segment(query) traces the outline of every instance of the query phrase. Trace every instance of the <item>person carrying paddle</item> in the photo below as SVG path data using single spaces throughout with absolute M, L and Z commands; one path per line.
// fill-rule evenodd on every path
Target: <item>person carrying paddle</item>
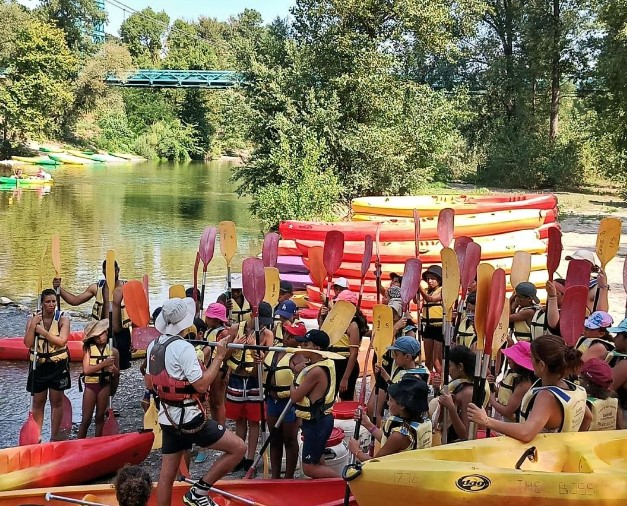
M 596 263 L 595 255 L 590 251 L 582 249 L 578 249 L 571 255 L 566 256 L 564 260 L 586 260 L 591 266 L 591 272 L 597 274 L 596 278 L 592 276 L 589 283 L 588 301 L 587 306 L 587 314 L 591 314 L 594 310 L 609 311 L 609 286 L 606 274 Z M 598 301 L 597 298 L 597 291 L 598 293 Z M 596 299 L 596 308 L 595 306 Z
M 527 282 L 521 282 L 515 288 L 514 294 L 510 299 L 510 313 L 509 322 L 513 327 L 515 338 L 519 341 L 531 341 L 532 336 L 531 329 L 531 321 L 539 307 L 539 300 L 537 296 L 537 290 L 533 283 Z
M 476 351 L 477 337 L 474 322 L 474 315 L 476 300 L 476 292 L 467 294 L 465 306 L 465 310 L 461 318 L 457 336 L 458 343 L 469 348 L 474 352 Z
M 24 344 L 30 351 L 29 373 L 27 381 L 27 391 L 33 394 L 33 416 L 41 431 L 43 423 L 45 405 L 49 396 L 51 407 L 51 440 L 56 440 L 63 416 L 63 392 L 71 387 L 67 343 L 70 327 L 69 319 L 57 310 L 56 292 L 52 289 L 44 289 L 40 295 L 41 305 L 41 311 L 31 317 L 27 322 L 24 340 Z M 36 351 L 37 365 L 33 371 L 33 362 Z
M 592 419 L 588 430 L 592 431 L 607 430 L 614 430 L 623 426 L 623 415 L 622 410 L 618 409 L 619 400 L 610 390 L 613 380 L 611 367 L 603 360 L 594 357 L 584 362 L 579 375 L 580 382 L 587 392 L 587 405 L 592 414 Z
M 615 346 L 608 331 L 613 325 L 613 318 L 607 312 L 601 311 L 595 311 L 584 321 L 583 335 L 578 341 L 575 348 L 582 352 L 582 360 L 585 362 L 593 357 L 605 360 L 606 356 L 614 350 Z
M 574 432 L 587 430 L 593 417 L 586 405 L 587 392 L 582 387 L 564 379 L 569 372 L 577 370 L 582 365 L 581 352 L 572 347 L 566 345 L 560 336 L 544 335 L 531 343 L 531 354 L 535 375 L 539 378 L 523 398 L 518 424 L 495 420 L 488 416 L 485 410 L 471 403 L 468 407 L 468 414 L 471 421 L 528 444 L 540 432 Z
M 327 442 L 331 434 L 334 423 L 332 410 L 335 399 L 335 386 L 336 378 L 334 361 L 317 354 L 314 350 L 328 350 L 330 343 L 329 335 L 325 331 L 312 329 L 304 336 L 297 338 L 303 349 L 313 351 L 302 353 L 307 362 L 292 363 L 292 367 L 296 380 L 290 388 L 290 397 L 295 406 L 296 416 L 302 420 L 302 431 L 304 440 L 302 451 L 302 467 L 305 475 L 313 479 L 339 477 L 333 469 L 324 465 L 324 455 Z
M 442 363 L 441 359 L 443 352 L 443 321 L 442 298 L 442 268 L 438 265 L 432 265 L 422 274 L 422 278 L 427 284 L 426 291 L 421 284 L 419 290 L 422 298 L 424 302 L 421 320 L 422 324 L 422 334 L 425 351 L 425 365 L 430 372 L 435 370 L 440 375 L 442 371 Z
M 560 335 L 559 326 L 560 311 L 565 290 L 565 279 L 556 279 L 553 281 L 548 280 L 546 283 L 547 299 L 547 303 L 545 307 L 538 307 L 531 320 L 530 325 L 531 341 L 545 334 Z M 546 320 L 548 317 L 548 323 Z
M 275 324 L 273 329 L 275 345 L 293 347 L 297 346 L 296 337 L 305 335 L 306 331 L 304 323 L 297 320 L 298 309 L 295 303 L 291 300 L 287 300 L 278 305 L 274 313 L 275 317 L 279 319 Z
M 183 503 L 191 506 L 215 506 L 214 501 L 208 497 L 209 490 L 215 482 L 231 471 L 244 455 L 246 447 L 243 441 L 225 427 L 207 416 L 204 406 L 207 391 L 219 372 L 226 353 L 226 340 L 220 340 L 216 349 L 216 354 L 209 368 L 205 368 L 198 359 L 193 345 L 182 338 L 182 333 L 192 324 L 195 314 L 195 304 L 192 298 L 173 298 L 164 302 L 162 310 L 155 322 L 155 327 L 162 334 L 147 347 L 148 369 L 145 377 L 147 389 L 155 389 L 160 399 L 159 421 L 162 431 L 162 461 L 157 492 L 157 505 L 168 506 L 172 503 L 172 489 L 182 457 L 190 452 L 193 445 L 223 452 L 204 475 L 184 496 Z
M 82 405 L 82 418 L 77 437 L 78 439 L 85 438 L 92 420 L 93 413 L 95 407 L 96 413 L 95 437 L 102 436 L 109 399 L 116 391 L 119 379 L 119 354 L 117 349 L 108 347 L 108 336 L 109 320 L 91 321 L 85 328 L 83 340 L 83 373 L 81 377 L 84 381 L 85 386 Z
M 230 298 L 228 292 L 224 292 L 218 297 L 217 302 L 223 304 L 232 314 L 234 319 L 234 323 L 239 323 L 250 320 L 252 310 L 248 302 L 245 298 L 243 292 L 243 282 L 241 273 L 233 273 L 231 276 L 231 291 Z
M 120 355 L 120 370 L 131 368 L 131 338 L 130 331 L 131 321 L 126 312 L 123 299 L 122 288 L 125 282 L 119 279 L 120 270 L 117 262 L 115 262 L 115 286 L 113 294 L 113 345 L 118 351 Z M 100 320 L 108 318 L 109 303 L 108 286 L 105 279 L 99 281 L 88 286 L 86 290 L 80 295 L 75 295 L 64 289 L 61 285 L 61 278 L 55 278 L 52 285 L 55 289 L 59 288 L 61 298 L 71 306 L 78 306 L 85 303 L 95 297 L 95 302 L 92 309 L 91 317 L 95 320 Z M 106 259 L 102 265 L 102 273 L 106 276 Z
M 366 428 L 381 445 L 374 458 L 379 458 L 384 456 L 411 450 L 430 448 L 432 443 L 432 425 L 429 415 L 428 395 L 429 391 L 428 384 L 416 376 L 404 375 L 400 381 L 393 384 L 388 388 L 389 400 L 389 416 L 385 419 L 382 428 L 377 428 L 362 410 L 358 409 L 355 415 L 355 420 L 361 420 L 361 424 Z M 361 450 L 360 444 L 355 438 L 351 438 L 348 445 L 349 450 L 361 463 L 372 458 Z

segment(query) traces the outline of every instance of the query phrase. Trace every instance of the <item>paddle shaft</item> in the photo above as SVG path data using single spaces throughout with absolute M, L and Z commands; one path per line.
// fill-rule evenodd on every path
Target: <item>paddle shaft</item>
M 229 323 L 233 323 L 232 302 L 232 295 L 231 274 L 231 270 L 230 261 L 227 261 L 227 297 L 228 317 Z
M 62 496 L 56 495 L 49 492 L 45 494 L 45 500 L 48 501 L 55 500 L 70 503 L 83 505 L 88 506 L 107 506 L 103 503 L 99 503 L 78 499 Z
M 209 490 L 211 492 L 222 496 L 249 506 L 267 506 L 261 503 L 251 500 L 245 498 L 217 488 L 215 487 L 210 487 Z M 181 476 L 178 481 L 183 481 L 194 486 L 197 482 L 191 479 Z
M 263 365 L 261 362 L 257 364 L 257 372 L 260 398 L 262 399 L 260 406 L 261 437 L 262 447 L 268 448 L 266 443 L 269 439 L 267 432 L 265 405 L 264 399 L 265 399 L 263 380 Z M 261 334 L 259 324 L 259 316 L 258 314 L 259 310 L 258 305 L 253 307 L 255 332 L 256 346 L 260 346 L 260 336 Z M 263 456 L 264 452 L 259 452 Z M 264 475 L 266 470 L 264 465 Z
M 444 391 L 448 393 L 449 377 L 450 359 L 449 359 L 452 329 L 452 325 L 450 321 L 444 320 L 443 325 L 444 351 L 443 387 Z M 441 436 L 442 440 L 442 444 L 447 444 L 447 439 L 448 433 L 447 426 L 448 410 L 444 409 L 442 412 L 442 432 Z
M 319 351 L 310 349 L 306 350 L 298 348 L 283 347 L 277 346 L 252 345 L 236 343 L 229 343 L 225 346 L 230 349 L 243 350 L 270 351 L 295 353 L 296 352 L 304 351 L 321 354 L 323 356 L 330 356 L 331 354 L 333 360 L 342 359 L 346 358 L 332 352 Z M 207 346 L 212 347 L 218 346 L 219 342 L 209 342 L 202 340 L 184 340 L 193 345 Z
M 381 279 L 382 273 L 381 269 L 380 250 L 379 252 L 380 244 L 380 229 L 381 225 L 380 224 L 377 226 L 376 233 L 375 245 L 376 251 L 375 258 L 375 272 L 376 282 L 377 300 L 377 304 L 381 304 L 381 288 L 382 290 Z

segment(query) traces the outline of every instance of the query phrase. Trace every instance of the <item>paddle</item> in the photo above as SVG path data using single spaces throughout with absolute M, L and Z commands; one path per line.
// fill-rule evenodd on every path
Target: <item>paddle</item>
M 418 208 L 413 210 L 414 227 L 415 237 L 414 239 L 415 243 L 415 257 L 419 259 L 420 253 L 420 232 L 421 226 Z
M 415 297 L 421 280 L 422 262 L 416 258 L 410 258 L 405 261 L 404 270 L 401 285 L 401 297 L 403 304 L 403 308 L 406 313 L 409 309 L 410 301 Z
M 455 211 L 451 208 L 445 208 L 439 212 L 437 224 L 437 232 L 439 240 L 443 248 L 449 247 L 454 235 L 454 223 Z
M 465 260 L 467 248 L 470 243 L 474 242 L 473 239 L 467 236 L 460 236 L 455 239 L 454 244 L 454 250 L 456 255 L 460 273 L 463 272 L 463 267 Z
M 589 286 L 592 266 L 589 261 L 576 259 L 574 260 L 570 260 L 568 264 L 567 273 L 565 283 L 565 290 L 573 286 L 585 286 L 588 290 Z
M 324 292 L 324 282 L 327 275 L 323 260 L 323 246 L 316 246 L 308 249 L 308 255 L 310 262 L 310 276 L 319 289 L 322 295 Z
M 377 304 L 381 304 L 381 293 L 382 289 L 381 280 L 382 272 L 381 268 L 380 247 L 380 234 L 381 222 L 377 226 L 375 236 L 375 272 L 377 300 Z
M 51 243 L 51 251 L 52 261 L 55 272 L 55 277 L 60 279 L 61 275 L 61 268 L 60 245 L 60 239 L 58 235 L 53 235 Z M 61 306 L 60 287 L 56 288 L 57 308 L 60 311 Z
M 588 296 L 588 287 L 578 285 L 566 288 L 562 301 L 559 323 L 560 333 L 566 344 L 573 347 L 582 333 L 585 319 Z
M 132 322 L 135 327 L 144 327 L 148 325 L 150 321 L 150 316 L 148 304 L 142 283 L 137 280 L 129 280 L 122 287 L 124 301 L 127 313 Z
M 149 278 L 147 274 L 144 274 L 142 280 L 143 287 L 145 294 L 146 300 L 149 301 Z
M 248 499 L 214 487 L 210 487 L 209 490 L 211 492 L 222 496 L 228 499 L 244 504 L 248 506 L 267 506 L 263 503 L 260 503 L 253 500 Z M 193 480 L 182 476 L 178 478 L 179 481 L 183 481 L 192 485 L 197 483 Z
M 280 275 L 279 270 L 275 267 L 264 267 L 265 285 L 264 297 L 263 300 L 269 303 L 272 308 L 274 309 L 278 303 L 280 288 Z
M 220 239 L 220 247 L 221 253 L 225 259 L 227 266 L 227 298 L 228 316 L 229 322 L 232 322 L 232 305 L 231 301 L 232 297 L 231 280 L 231 261 L 235 254 L 237 248 L 236 229 L 235 224 L 231 221 L 223 221 L 218 224 Z
M 470 285 L 475 279 L 477 275 L 477 270 L 481 257 L 481 246 L 473 242 L 469 242 L 466 247 L 465 256 L 461 270 L 460 278 L 461 288 L 461 295 L 456 317 L 455 325 L 453 331 L 453 336 L 452 341 L 456 343 L 461 321 L 462 314 L 465 307 L 468 293 L 468 289 Z
M 601 269 L 604 273 L 606 266 L 614 257 L 618 251 L 622 226 L 621 220 L 616 218 L 607 217 L 602 219 L 599 225 L 599 230 L 597 235 L 596 248 L 596 253 L 601 263 Z M 597 287 L 594 300 L 593 308 L 593 312 L 596 311 L 600 294 L 599 288 Z
M 112 354 L 113 338 L 113 304 L 114 290 L 116 285 L 115 266 L 115 252 L 112 250 L 108 250 L 106 256 L 106 268 L 105 273 L 107 289 L 108 289 L 109 313 L 108 344 L 107 344 L 109 356 Z M 114 415 L 112 407 L 112 397 L 110 394 L 109 399 L 109 406 L 107 410 L 106 420 L 104 424 L 102 434 L 105 436 L 119 434 L 119 425 Z
M 203 308 L 207 273 L 208 266 L 214 256 L 215 242 L 217 233 L 217 229 L 214 227 L 206 227 L 204 230 L 200 240 L 198 255 L 203 264 L 203 275 L 200 296 L 200 300 L 199 317 L 201 317 Z
M 360 282 L 360 287 L 358 300 L 357 307 L 360 308 L 361 306 L 364 288 L 365 278 L 371 263 L 373 248 L 373 239 L 371 235 L 366 235 L 364 241 L 364 253 L 362 259 L 361 269 L 360 274 L 361 279 Z
M 278 255 L 278 251 L 279 235 L 273 232 L 265 235 L 262 250 L 262 258 L 264 267 L 276 267 Z
M 323 250 L 323 262 L 327 275 L 327 298 L 324 305 L 328 305 L 331 287 L 333 282 L 333 277 L 340 266 L 342 261 L 344 246 L 344 236 L 342 232 L 334 230 L 328 232 L 325 238 Z
M 53 500 L 82 505 L 89 506 L 106 506 L 106 503 L 97 502 L 92 499 L 93 495 L 91 494 L 86 495 L 83 499 L 76 499 L 68 497 L 58 495 L 48 492 L 45 496 L 45 501 L 49 502 Z
M 336 343 L 344 334 L 347 328 L 350 324 L 356 312 L 356 306 L 347 301 L 337 301 L 330 310 L 320 328 L 329 335 L 330 341 L 332 343 Z
M 193 298 L 196 303 L 198 300 L 198 270 L 200 262 L 200 255 L 199 251 L 197 251 L 193 270 Z M 199 311 L 202 312 L 202 309 Z
M 170 299 L 175 298 L 184 298 L 186 297 L 184 285 L 180 284 L 176 284 L 169 287 L 169 297 Z
M 510 275 L 510 283 L 514 291 L 518 284 L 528 281 L 531 270 L 531 254 L 525 251 L 516 251 L 513 257 Z
M 624 262 L 623 269 L 623 287 L 627 297 L 627 257 Z M 626 298 L 625 313 L 625 318 L 627 318 L 627 300 Z
M 547 262 L 548 279 L 552 282 L 554 278 L 554 274 L 558 268 L 561 258 L 563 248 L 562 243 L 562 235 L 560 230 L 556 227 L 551 227 L 548 231 Z M 549 305 L 547 300 L 544 318 L 543 330 L 543 334 L 548 334 L 549 309 Z
M 152 430 L 154 434 L 154 438 L 152 448 L 152 450 L 159 450 L 162 446 L 162 431 L 158 421 L 158 411 L 156 408 L 155 400 L 151 395 L 149 407 L 144 415 L 144 430 Z

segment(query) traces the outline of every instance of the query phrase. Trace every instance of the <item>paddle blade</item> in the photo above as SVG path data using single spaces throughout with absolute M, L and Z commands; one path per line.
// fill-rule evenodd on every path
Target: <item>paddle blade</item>
M 383 304 L 376 304 L 373 309 L 373 347 L 377 355 L 377 361 L 380 365 L 383 356 L 387 350 L 387 347 L 392 345 L 394 337 L 394 331 L 393 312 L 391 307 Z
M 333 306 L 322 324 L 321 329 L 329 335 L 331 345 L 335 344 L 344 335 L 356 312 L 356 306 L 347 301 L 337 301 Z
M 419 259 L 415 258 L 406 259 L 401 286 L 401 297 L 404 305 L 407 306 L 412 299 L 416 296 L 421 279 L 422 263 Z
M 256 313 L 255 310 L 263 300 L 265 293 L 265 275 L 263 261 L 261 258 L 250 257 L 243 260 L 242 269 L 243 293 L 245 298 L 253 308 L 253 312 Z
M 615 256 L 618 251 L 622 226 L 621 219 L 608 217 L 601 220 L 599 227 L 596 244 L 596 253 L 601 263 L 601 267 L 604 269 L 608 262 Z
M 161 428 L 158 422 L 158 412 L 155 403 L 154 398 L 151 397 L 149 407 L 144 416 L 144 430 L 153 430 L 154 438 L 152 448 L 152 450 L 156 450 L 161 448 L 162 444 L 162 433 Z
M 415 239 L 415 255 L 418 259 L 420 255 L 420 244 L 419 246 L 421 224 L 418 209 L 414 209 L 413 212 L 414 225 Z
M 479 244 L 472 242 L 467 245 L 463 268 L 461 272 L 461 278 L 462 296 L 465 297 L 468 288 L 477 275 L 477 269 L 481 259 L 481 247 Z
M 360 272 L 362 280 L 366 276 L 372 260 L 373 246 L 373 239 L 371 235 L 366 235 L 364 241 L 364 253 L 362 259 L 361 270 Z
M 199 252 L 200 259 L 203 263 L 203 268 L 205 272 L 208 265 L 212 259 L 214 255 L 215 244 L 217 232 L 217 228 L 209 226 L 204 229 L 200 240 L 198 254 Z
M 328 276 L 333 276 L 341 264 L 343 256 L 344 246 L 344 235 L 341 231 L 333 230 L 328 232 L 325 238 L 323 250 L 323 262 Z
M 265 235 L 263 245 L 262 252 L 262 256 L 263 262 L 265 267 L 276 267 L 278 255 L 278 251 L 279 235 L 273 232 Z
M 161 335 L 159 331 L 154 327 L 134 327 L 132 330 L 132 337 L 131 339 L 133 348 L 137 350 L 146 350 L 148 346 L 153 340 L 157 338 Z
M 69 434 L 71 430 L 72 426 L 72 419 L 73 411 L 72 404 L 69 398 L 63 393 L 63 414 L 60 429 L 61 430 Z
M 30 411 L 27 419 L 20 431 L 19 438 L 19 446 L 38 444 L 41 436 L 39 427 L 35 421 L 33 417 L 32 411 Z
M 486 321 L 487 317 L 487 311 L 490 299 L 490 288 L 494 271 L 494 267 L 486 263 L 481 263 L 477 269 L 477 286 L 475 310 L 475 328 L 477 335 L 477 349 L 483 351 L 485 347 Z
M 589 286 L 592 266 L 587 260 L 570 260 L 568 264 L 565 288 L 567 289 L 574 286 L 583 286 L 587 289 Z
M 560 313 L 559 325 L 560 333 L 567 345 L 574 346 L 582 333 L 585 319 L 588 295 L 588 288 L 585 286 L 577 285 L 566 289 L 562 301 Z
M 150 321 L 150 316 L 148 304 L 145 294 L 143 284 L 139 281 L 135 280 L 131 280 L 123 285 L 123 295 L 127 312 L 134 326 L 141 327 L 147 326 Z
M 61 267 L 60 244 L 60 239 L 58 235 L 53 235 L 51 243 L 51 252 L 53 267 L 56 273 L 56 277 L 60 277 L 61 271 Z
M 516 251 L 513 257 L 510 278 L 510 284 L 514 289 L 519 283 L 528 281 L 531 270 L 531 254 L 525 251 Z
M 321 246 L 310 247 L 308 251 L 308 256 L 310 263 L 310 275 L 312 279 L 323 293 L 324 282 L 327 276 L 327 272 L 324 265 L 323 256 L 323 247 Z
M 548 231 L 547 261 L 547 269 L 549 276 L 549 280 L 553 282 L 553 276 L 559 265 L 563 249 L 562 242 L 562 234 L 559 228 L 555 227 L 551 227 Z
M 492 360 L 496 360 L 498 352 L 507 340 L 509 331 L 509 325 L 510 307 L 506 300 L 504 300 L 500 318 L 494 333 L 492 344 L 492 351 L 491 356 Z
M 220 245 L 220 250 L 228 265 L 229 265 L 237 249 L 236 229 L 235 224 L 231 221 L 223 221 L 219 223 Z
M 106 420 L 103 427 L 103 433 L 102 431 L 103 436 L 116 435 L 120 433 L 119 423 L 115 417 L 112 407 L 107 410 Z
M 37 308 L 39 311 L 41 299 L 41 293 L 43 289 L 43 275 L 44 261 L 47 251 L 47 244 L 43 249 L 39 267 L 39 274 L 37 288 Z
M 459 295 L 460 279 L 460 274 L 458 260 L 454 250 L 450 248 L 444 248 L 441 250 L 442 272 L 442 296 L 445 320 L 450 321 L 452 314 L 452 310 L 456 302 Z
M 144 274 L 143 279 L 142 277 L 142 282 L 145 295 L 147 301 L 149 301 L 149 278 L 147 274 Z
M 180 284 L 175 284 L 177 285 L 172 285 L 169 289 L 169 297 L 170 299 L 175 298 L 184 298 L 186 297 L 184 285 Z
M 116 283 L 115 277 L 115 252 L 112 250 L 108 250 L 106 256 L 106 265 L 105 274 L 109 297 L 109 301 L 113 301 L 113 294 Z
M 486 336 L 484 348 L 484 353 L 491 354 L 494 334 L 502 315 L 503 307 L 505 299 L 506 285 L 505 271 L 502 269 L 496 269 L 493 274 L 490 289 L 490 294 L 489 305 L 487 310 L 486 325 Z
M 273 308 L 277 305 L 279 296 L 280 286 L 280 275 L 279 270 L 275 267 L 264 267 L 265 283 L 264 301 L 269 303 Z
M 456 254 L 460 273 L 463 272 L 463 266 L 465 261 L 466 253 L 467 248 L 470 243 L 474 242 L 473 239 L 467 236 L 460 236 L 455 239 L 454 244 L 454 250 Z
M 454 230 L 454 221 L 455 211 L 451 208 L 444 208 L 439 213 L 437 225 L 437 233 L 442 247 L 449 247 L 453 238 Z

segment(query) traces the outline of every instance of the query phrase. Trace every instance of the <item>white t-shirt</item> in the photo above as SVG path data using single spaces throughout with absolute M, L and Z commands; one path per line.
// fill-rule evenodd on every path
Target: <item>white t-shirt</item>
M 173 378 L 182 380 L 187 379 L 191 384 L 197 381 L 203 376 L 203 371 L 198 360 L 194 346 L 182 338 L 173 342 L 166 348 L 165 357 L 165 365 L 167 373 Z M 171 419 L 177 423 L 179 422 L 181 414 L 181 408 L 170 406 L 166 406 L 164 402 L 161 402 L 159 412 L 159 423 L 163 425 L 172 425 L 165 414 L 166 408 Z M 185 408 L 183 423 L 187 423 L 200 414 L 201 412 L 197 405 L 193 405 Z M 158 339 L 159 343 L 164 344 L 173 336 L 161 335 Z M 154 341 L 149 344 L 147 351 L 147 357 L 149 357 L 154 345 Z M 150 367 L 150 360 L 148 360 L 147 368 L 147 372 L 151 374 Z

